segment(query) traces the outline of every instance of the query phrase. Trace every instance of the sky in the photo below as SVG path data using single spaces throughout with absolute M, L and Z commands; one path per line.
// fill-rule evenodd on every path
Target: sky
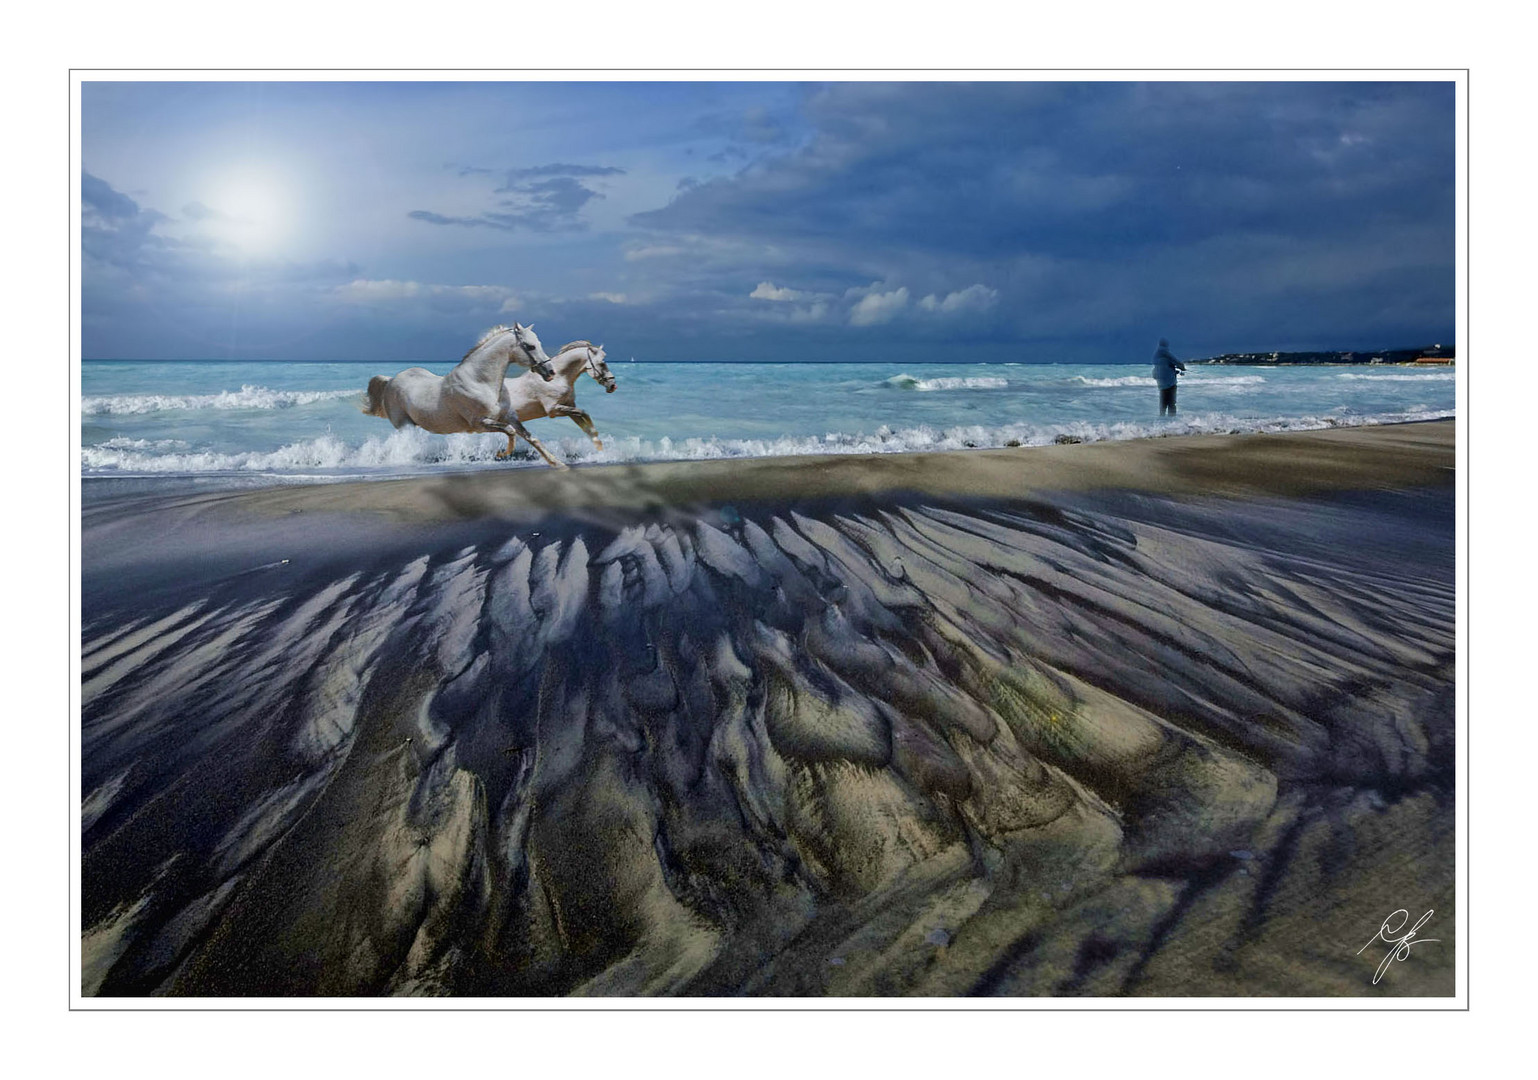
M 1160 336 L 1188 358 L 1251 351 L 1410 347 L 1452 342 L 1455 322 L 1455 102 L 1453 82 L 843 82 L 819 83 L 599 82 L 84 82 L 81 100 L 81 327 L 84 358 L 453 361 L 492 324 L 531 323 L 548 348 L 579 337 L 604 343 L 612 360 L 1144 362 Z

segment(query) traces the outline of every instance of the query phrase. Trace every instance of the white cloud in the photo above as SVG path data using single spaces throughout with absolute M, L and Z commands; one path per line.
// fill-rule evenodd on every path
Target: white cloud
M 813 294 L 782 287 L 777 287 L 768 281 L 763 281 L 749 294 L 751 298 L 771 301 L 788 302 L 807 298 Z
M 772 245 L 765 245 L 759 242 L 688 233 L 672 236 L 663 242 L 630 241 L 625 244 L 624 257 L 628 262 L 652 259 L 735 260 L 752 257 L 760 262 L 767 257 L 772 260 L 780 256 L 779 249 Z
M 509 289 L 500 286 L 470 285 L 468 286 L 436 286 L 430 287 L 435 291 L 440 290 L 470 299 L 488 301 L 503 301 L 512 295 Z
M 419 283 L 412 281 L 355 279 L 354 281 L 335 287 L 332 294 L 341 301 L 360 303 L 381 302 L 411 298 L 421 295 L 422 287 Z
M 978 283 L 961 290 L 949 293 L 943 299 L 934 294 L 930 294 L 919 301 L 918 306 L 925 311 L 942 314 L 953 314 L 967 312 L 979 312 L 990 308 L 997 302 L 998 296 L 997 290 Z
M 859 326 L 875 325 L 889 321 L 908 304 L 909 296 L 908 290 L 905 286 L 889 292 L 870 292 L 857 302 L 850 311 L 849 321 L 852 325 Z
M 628 302 L 626 293 L 605 292 L 595 292 L 588 295 L 590 299 L 604 301 L 615 304 L 624 304 Z
M 826 294 L 785 290 L 794 294 L 792 298 L 795 302 L 784 302 L 754 306 L 747 311 L 755 319 L 762 322 L 792 324 L 807 324 L 842 320 L 843 310 L 834 308 L 831 297 Z

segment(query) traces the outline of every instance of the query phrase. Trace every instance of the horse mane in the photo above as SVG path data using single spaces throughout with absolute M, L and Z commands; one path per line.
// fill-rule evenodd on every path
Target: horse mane
M 582 347 L 597 348 L 591 342 L 584 339 L 579 339 L 568 343 L 560 347 L 555 355 L 558 355 L 576 347 Z
M 513 328 L 500 324 L 487 330 L 465 354 L 461 359 L 461 363 L 486 344 L 494 336 L 512 329 Z

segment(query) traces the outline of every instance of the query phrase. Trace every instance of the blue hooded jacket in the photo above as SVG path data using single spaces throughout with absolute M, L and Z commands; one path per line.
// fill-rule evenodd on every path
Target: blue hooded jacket
M 1159 389 L 1169 389 L 1175 387 L 1177 383 L 1176 371 L 1185 372 L 1185 366 L 1173 356 L 1169 350 L 1167 340 L 1161 339 L 1153 359 L 1153 376 Z

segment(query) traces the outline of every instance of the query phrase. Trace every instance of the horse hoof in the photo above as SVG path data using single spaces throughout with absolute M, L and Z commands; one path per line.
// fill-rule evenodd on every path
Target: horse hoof
M 500 451 L 495 454 L 494 459 L 498 462 L 508 460 L 512 455 L 506 451 Z
M 596 449 L 600 451 L 604 449 L 603 443 L 599 440 L 594 440 L 594 445 Z

